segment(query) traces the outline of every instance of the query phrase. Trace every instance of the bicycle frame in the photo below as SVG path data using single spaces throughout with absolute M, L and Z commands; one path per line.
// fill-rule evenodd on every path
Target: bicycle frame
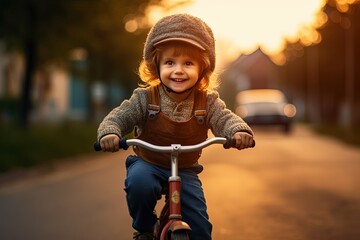
M 194 145 L 186 146 L 179 144 L 173 144 L 170 146 L 158 146 L 147 143 L 138 139 L 132 139 L 126 140 L 126 143 L 120 143 L 121 148 L 128 148 L 124 145 L 130 146 L 130 145 L 143 147 L 153 151 L 163 152 L 167 152 L 171 154 L 171 175 L 169 178 L 169 191 L 168 195 L 169 207 L 168 219 L 160 219 L 163 221 L 167 221 L 165 225 L 160 227 L 160 236 L 156 233 L 156 239 L 163 240 L 167 239 L 168 233 L 182 230 L 185 231 L 191 231 L 191 228 L 186 222 L 182 221 L 181 208 L 181 197 L 180 193 L 181 189 L 181 179 L 178 174 L 178 157 L 181 152 L 190 152 L 199 150 L 213 144 L 225 144 L 229 141 L 225 138 L 219 137 L 216 137 L 205 140 L 204 142 Z M 168 216 L 161 216 L 166 218 Z
M 158 229 L 161 231 L 160 240 L 164 240 L 167 239 L 168 232 L 170 231 L 172 232 L 180 230 L 191 231 L 190 226 L 186 222 L 182 221 L 181 208 L 181 200 L 180 194 L 181 188 L 181 179 L 178 175 L 178 161 L 179 149 L 181 149 L 181 145 L 173 144 L 171 154 L 171 175 L 169 178 L 169 191 L 168 195 L 169 207 L 168 211 L 169 211 L 168 219 L 161 219 L 167 221 L 166 225 L 162 229 Z M 166 215 L 160 217 L 167 217 Z M 165 207 L 166 209 L 166 204 Z
M 190 226 L 186 222 L 182 221 L 181 208 L 181 180 L 178 174 L 178 156 L 183 152 L 188 152 L 197 151 L 202 149 L 210 145 L 215 144 L 223 144 L 225 148 L 227 143 L 228 145 L 229 143 L 228 139 L 220 137 L 214 137 L 209 139 L 208 139 L 201 143 L 194 145 L 184 146 L 180 144 L 173 144 L 170 146 L 159 146 L 148 143 L 138 139 L 122 139 L 119 145 L 121 148 L 126 150 L 130 146 L 140 146 L 148 149 L 153 151 L 170 153 L 171 159 L 171 174 L 168 180 L 169 182 L 169 194 L 168 192 L 169 209 L 166 209 L 166 204 L 160 215 L 161 221 L 167 221 L 163 226 L 161 222 L 159 233 L 155 233 L 156 240 L 166 240 L 169 232 L 184 231 L 191 231 Z M 96 151 L 101 151 L 100 143 L 95 143 L 94 147 Z M 164 212 L 168 210 L 168 214 Z

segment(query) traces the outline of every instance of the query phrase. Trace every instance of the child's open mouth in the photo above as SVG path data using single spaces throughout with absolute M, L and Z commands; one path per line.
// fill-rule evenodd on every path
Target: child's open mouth
M 187 80 L 188 79 L 186 79 L 173 78 L 170 80 L 177 82 L 183 82 Z

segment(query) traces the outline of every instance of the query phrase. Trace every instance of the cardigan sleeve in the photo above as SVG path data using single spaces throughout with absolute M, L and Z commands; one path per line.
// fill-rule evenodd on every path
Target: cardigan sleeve
M 103 120 L 100 124 L 97 133 L 97 137 L 99 141 L 103 136 L 110 134 L 115 134 L 121 137 L 133 131 L 135 126 L 141 126 L 145 123 L 147 111 L 147 107 L 148 101 L 147 92 L 145 88 L 138 88 L 134 90 L 132 96 L 128 100 L 124 100 L 120 105 L 112 110 Z
M 215 136 L 227 137 L 231 138 L 236 132 L 247 132 L 253 136 L 253 131 L 243 119 L 237 115 L 227 108 L 223 100 L 220 99 L 218 92 L 213 91 L 208 93 L 207 98 L 207 113 L 208 111 L 207 119 L 207 123 Z

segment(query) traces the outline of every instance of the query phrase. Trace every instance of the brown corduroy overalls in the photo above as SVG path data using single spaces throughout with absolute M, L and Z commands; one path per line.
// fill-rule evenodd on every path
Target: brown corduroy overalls
M 177 122 L 173 121 L 162 113 L 160 107 L 160 100 L 159 85 L 153 86 L 147 88 L 149 98 L 148 111 L 148 116 L 141 135 L 137 138 L 155 145 L 166 146 L 173 144 L 190 145 L 197 144 L 207 139 L 208 128 L 207 128 L 205 120 L 206 114 L 206 92 L 196 90 L 193 108 L 194 114 L 188 121 L 182 122 Z M 151 151 L 140 147 L 133 148 L 137 155 L 146 161 L 165 168 L 170 168 L 170 163 L 171 161 L 169 153 L 160 153 Z M 178 164 L 179 168 L 191 168 L 198 165 L 197 162 L 201 154 L 201 150 L 197 152 L 181 153 L 180 152 Z

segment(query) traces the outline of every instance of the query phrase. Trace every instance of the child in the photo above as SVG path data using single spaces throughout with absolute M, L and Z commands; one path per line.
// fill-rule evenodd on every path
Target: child
M 125 100 L 120 106 L 112 110 L 101 123 L 98 130 L 98 138 L 103 150 L 111 152 L 118 151 L 121 137 L 135 130 L 135 134 L 138 138 L 157 145 L 169 145 L 173 143 L 187 145 L 196 144 L 206 139 L 209 128 L 215 136 L 229 137 L 233 139 L 235 149 L 244 149 L 253 146 L 253 133 L 249 126 L 239 117 L 226 108 L 224 103 L 214 89 L 215 83 L 209 79 L 215 67 L 215 47 L 212 30 L 199 18 L 186 14 L 176 14 L 165 17 L 155 24 L 148 34 L 144 48 L 144 57 L 139 68 L 139 75 L 144 84 L 135 90 L 129 100 Z M 138 147 L 135 150 L 136 155 L 129 156 L 126 160 L 127 176 L 125 182 L 125 187 L 127 202 L 130 214 L 133 219 L 133 228 L 138 231 L 134 234 L 134 239 L 153 239 L 152 233 L 156 218 L 153 211 L 157 201 L 161 195 L 161 182 L 167 182 L 170 173 L 170 161 L 168 155 L 154 153 Z M 199 153 L 180 154 L 179 167 L 179 175 L 182 181 L 181 200 L 183 220 L 189 224 L 192 230 L 189 234 L 191 239 L 211 239 L 212 226 L 209 221 L 204 194 L 198 174 L 202 170 L 202 166 L 198 164 Z

